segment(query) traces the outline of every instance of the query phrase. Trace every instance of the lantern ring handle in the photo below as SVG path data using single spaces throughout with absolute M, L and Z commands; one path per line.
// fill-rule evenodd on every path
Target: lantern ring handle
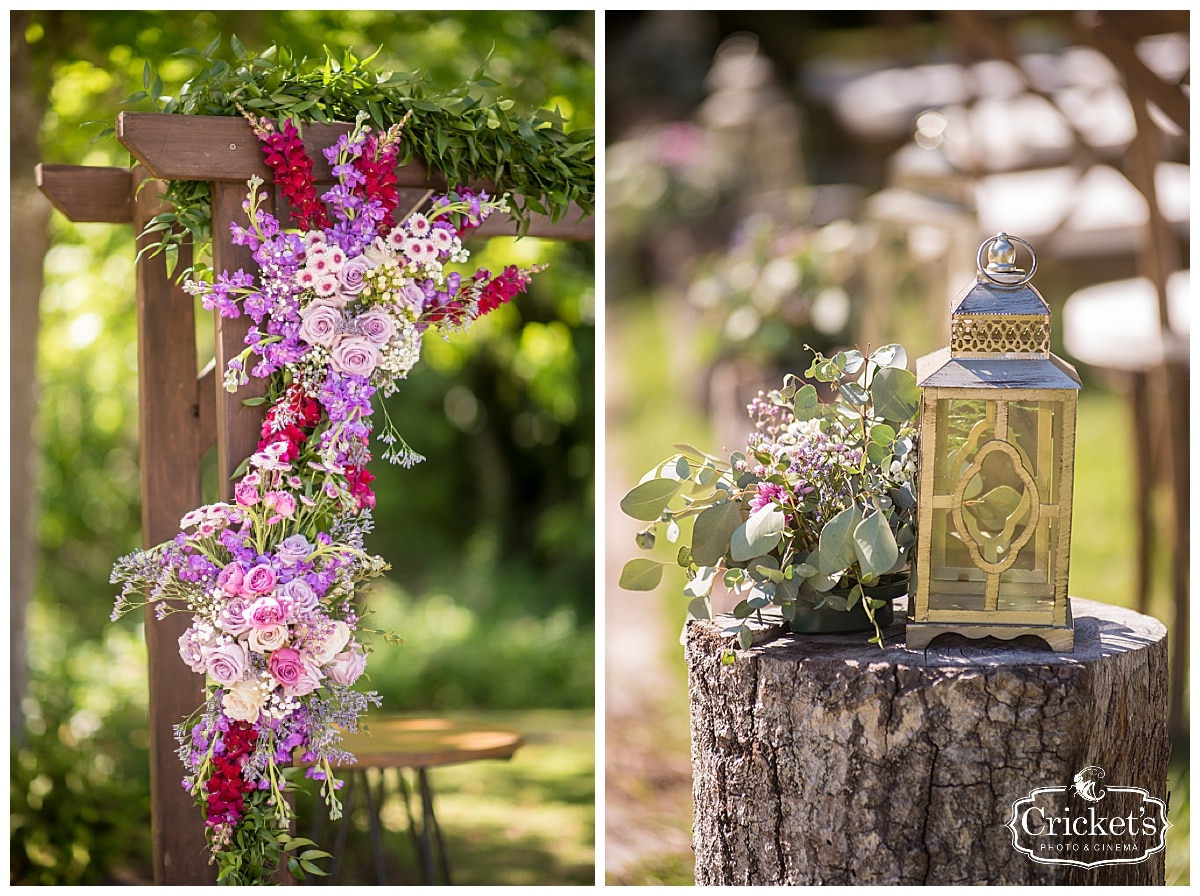
M 1010 234 L 1004 234 L 1006 239 L 1020 243 L 1026 247 L 1031 257 L 1031 268 L 1024 278 L 1014 283 L 998 280 L 989 273 L 984 262 L 984 254 L 990 245 L 999 239 L 999 235 L 987 238 L 980 246 L 977 255 L 977 267 L 980 273 L 990 281 L 999 286 L 1010 288 L 1018 288 L 1025 285 L 1031 281 L 1037 269 L 1038 261 L 1036 253 L 1028 241 Z

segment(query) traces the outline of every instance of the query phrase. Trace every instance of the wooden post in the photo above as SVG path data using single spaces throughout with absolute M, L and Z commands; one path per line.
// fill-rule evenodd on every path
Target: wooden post
M 247 314 L 232 319 L 216 314 L 215 319 L 215 370 L 217 447 L 218 455 L 217 468 L 222 500 L 232 500 L 234 482 L 231 477 L 238 466 L 256 450 L 266 410 L 266 406 L 248 407 L 243 404 L 244 400 L 266 394 L 266 381 L 252 376 L 248 384 L 231 393 L 224 388 L 223 379 L 229 361 L 245 349 L 245 338 L 252 324 Z M 232 245 L 228 239 L 230 221 L 247 224 L 242 204 L 248 193 L 247 184 L 217 182 L 212 185 L 213 267 L 217 271 L 258 273 L 250 247 Z M 266 189 L 262 209 L 273 214 L 272 190 Z
M 143 257 L 137 268 L 139 415 L 141 459 L 143 545 L 149 547 L 171 539 L 179 532 L 180 518 L 201 504 L 199 457 L 199 402 L 196 373 L 197 362 L 192 298 L 169 281 L 162 256 Z M 154 880 L 158 885 L 188 882 L 215 882 L 215 871 L 209 864 L 203 826 L 196 823 L 197 811 L 190 794 L 180 786 L 182 775 L 172 728 L 182 722 L 205 701 L 205 676 L 191 672 L 179 660 L 178 640 L 192 620 L 187 612 L 178 612 L 156 621 L 153 608 L 147 607 L 145 627 L 149 662 L 149 734 L 151 773 Z M 161 196 L 166 184 L 153 180 L 139 194 L 135 181 L 129 194 L 137 196 L 132 224 L 138 233 L 162 208 Z M 139 249 L 147 242 L 139 236 Z
M 1104 768 L 1103 786 L 1140 788 L 1165 802 L 1169 756 L 1166 629 L 1157 620 L 1123 609 L 1076 598 L 1073 602 L 1076 642 L 1073 654 L 946 637 L 953 646 L 907 651 L 900 622 L 885 630 L 885 652 L 859 635 L 790 635 L 780 625 L 763 627 L 753 647 L 725 665 L 720 621 L 690 623 L 686 646 L 691 698 L 696 884 L 706 885 L 889 884 L 1163 884 L 1166 870 L 1162 851 L 1136 863 L 1087 868 L 1036 862 L 1015 849 L 1013 832 L 1007 827 L 1016 803 L 1035 788 L 1067 786 L 1089 765 Z

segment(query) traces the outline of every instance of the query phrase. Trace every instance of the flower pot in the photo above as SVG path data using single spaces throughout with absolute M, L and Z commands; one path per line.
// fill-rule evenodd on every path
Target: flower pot
M 791 632 L 807 634 L 872 632 L 874 628 L 861 601 L 851 611 L 841 611 L 827 605 L 817 608 L 798 606 L 789 625 Z M 894 617 L 892 600 L 907 593 L 908 578 L 899 581 L 864 587 L 864 595 L 886 601 L 885 605 L 875 611 L 876 621 L 881 629 L 892 623 Z M 848 598 L 851 589 L 835 589 L 831 593 Z

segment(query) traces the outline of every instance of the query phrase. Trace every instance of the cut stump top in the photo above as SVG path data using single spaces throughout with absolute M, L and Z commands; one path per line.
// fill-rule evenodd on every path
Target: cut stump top
M 1129 609 L 1072 596 L 1075 637 L 1074 652 L 1053 652 L 1029 637 L 1007 642 L 991 639 L 974 640 L 945 634 L 926 649 L 910 650 L 904 644 L 905 597 L 895 601 L 895 622 L 883 630 L 885 650 L 868 642 L 869 633 L 829 634 L 796 634 L 789 632 L 781 616 L 766 617 L 763 624 L 755 625 L 753 644 L 750 649 L 737 651 L 738 656 L 790 662 L 800 661 L 864 666 L 883 663 L 899 668 L 942 669 L 982 667 L 1044 666 L 1078 668 L 1109 657 L 1144 649 L 1167 639 L 1167 628 L 1158 620 Z M 737 622 L 731 616 L 719 616 L 713 620 L 692 622 L 692 637 L 715 640 L 723 648 L 730 640 L 721 634 L 722 629 Z

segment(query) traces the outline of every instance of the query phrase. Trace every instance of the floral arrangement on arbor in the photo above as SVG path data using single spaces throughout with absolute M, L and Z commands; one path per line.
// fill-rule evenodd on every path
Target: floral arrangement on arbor
M 718 582 L 742 596 L 724 633 L 745 649 L 753 642 L 749 619 L 772 607 L 797 630 L 797 620 L 812 610 L 861 613 L 882 648 L 882 635 L 876 614 L 889 599 L 871 594 L 877 585 L 908 582 L 908 554 L 915 540 L 918 388 L 902 346 L 891 344 L 866 355 L 856 350 L 816 356 L 806 373 L 810 383 L 788 374 L 781 389 L 758 395 L 747 407 L 752 427 L 744 451 L 734 452 L 727 462 L 688 445 L 676 445 L 677 452 L 653 468 L 622 500 L 621 508 L 629 517 L 651 523 L 637 535 L 640 548 L 654 548 L 658 528 L 663 525 L 672 544 L 683 538 L 680 521 L 693 519 L 690 535 L 677 551 L 676 562 L 686 573 L 689 618 L 711 618 L 711 592 Z M 669 563 L 640 556 L 625 563 L 619 585 L 629 590 L 654 590 Z M 822 402 L 814 382 L 834 387 L 833 400 Z
M 207 835 L 221 884 L 262 883 L 284 864 L 296 877 L 323 873 L 314 860 L 328 855 L 310 841 L 288 835 L 291 808 L 284 795 L 299 772 L 318 781 L 331 818 L 341 816 L 335 765 L 354 761 L 338 744 L 379 696 L 353 689 L 365 669 L 368 647 L 356 600 L 362 585 L 389 567 L 363 549 L 376 499 L 371 488 L 372 395 L 391 395 L 417 362 L 427 333 L 460 330 L 525 290 L 536 268 L 460 273 L 450 267 L 469 261 L 462 237 L 493 213 L 507 211 L 506 199 L 461 189 L 433 199 L 427 210 L 399 220 L 394 170 L 403 120 L 380 132 L 359 119 L 353 130 L 324 151 L 337 182 L 318 198 L 310 160 L 294 126 L 247 114 L 298 229 L 289 229 L 262 207 L 261 179 L 252 178 L 245 208 L 248 225 L 232 224 L 231 240 L 251 248 L 260 273 L 224 271 L 210 282 L 188 281 L 184 287 L 224 317 L 250 317 L 245 351 L 229 362 L 223 383 L 232 392 L 254 377 L 267 380 L 266 413 L 257 450 L 238 471 L 233 501 L 212 504 L 187 513 L 174 540 L 119 559 L 112 580 L 123 585 L 112 618 L 150 602 L 159 616 L 186 611 L 193 621 L 178 642 L 181 658 L 193 671 L 207 675 L 207 701 L 175 730 L 187 788 L 204 810 Z M 408 466 L 421 460 L 388 423 L 380 437 L 385 459 Z

